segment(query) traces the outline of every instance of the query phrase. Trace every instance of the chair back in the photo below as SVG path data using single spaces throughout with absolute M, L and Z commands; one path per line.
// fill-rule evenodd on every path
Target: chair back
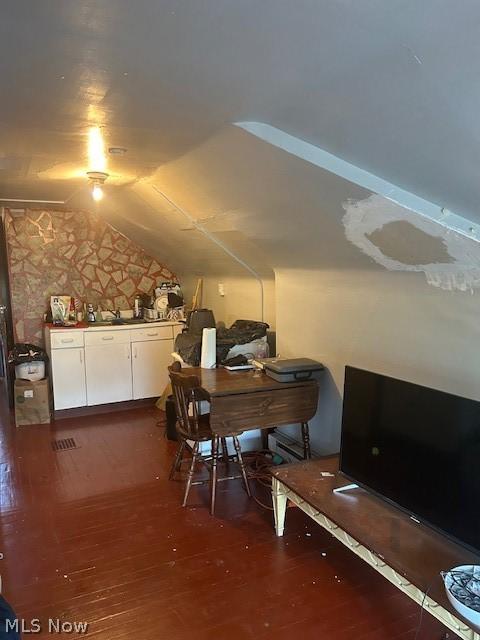
M 181 366 L 179 362 L 174 362 L 168 369 L 172 388 L 178 424 L 184 432 L 194 437 L 198 433 L 199 427 L 199 403 L 196 399 L 196 391 L 200 389 L 200 382 L 198 376 L 181 373 Z

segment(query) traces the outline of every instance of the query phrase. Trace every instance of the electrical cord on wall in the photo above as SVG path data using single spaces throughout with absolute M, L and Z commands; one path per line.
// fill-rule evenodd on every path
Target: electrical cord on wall
M 188 219 L 188 221 L 210 241 L 215 244 L 251 274 L 258 282 L 260 289 L 261 319 L 263 323 L 264 320 L 264 285 L 261 276 L 249 264 L 239 257 L 220 240 L 200 223 L 189 213 L 179 205 L 172 200 L 162 191 L 156 185 L 151 185 L 153 189 L 173 207 Z

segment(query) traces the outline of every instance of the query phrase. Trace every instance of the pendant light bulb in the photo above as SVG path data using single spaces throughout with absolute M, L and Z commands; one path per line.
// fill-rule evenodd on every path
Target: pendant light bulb
M 93 199 L 97 202 L 101 201 L 103 198 L 103 191 L 101 186 L 97 184 L 93 185 L 92 194 Z

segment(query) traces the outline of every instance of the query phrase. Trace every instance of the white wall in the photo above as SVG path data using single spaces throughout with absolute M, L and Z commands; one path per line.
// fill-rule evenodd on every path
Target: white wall
M 231 325 L 236 319 L 262 320 L 261 295 L 259 282 L 253 278 L 229 277 L 205 277 L 204 286 L 203 305 L 214 310 L 216 319 L 225 322 L 226 326 Z M 263 320 L 269 324 L 273 330 L 275 326 L 275 280 L 263 280 L 264 303 L 263 308 Z M 224 285 L 225 296 L 221 296 L 218 289 L 219 282 Z
M 463 292 L 446 291 L 428 285 L 423 275 L 383 271 L 338 269 L 334 270 L 279 270 L 276 275 L 277 311 L 277 345 L 282 356 L 308 356 L 322 361 L 328 370 L 320 376 L 319 412 L 311 425 L 312 446 L 319 452 L 335 452 L 339 447 L 344 367 L 348 364 L 375 371 L 446 391 L 480 400 L 480 342 L 477 337 L 480 317 L 480 296 Z M 299 314 L 297 310 L 307 296 L 312 302 L 305 314 Z
M 260 287 L 257 280 L 251 277 L 234 277 L 226 275 L 211 275 L 203 277 L 203 285 L 202 306 L 213 310 L 217 321 L 223 321 L 228 327 L 237 319 L 262 320 Z M 263 283 L 264 299 L 264 321 L 268 323 L 272 329 L 275 329 L 275 314 L 276 310 L 275 299 L 275 280 L 264 278 Z M 182 287 L 187 303 L 190 304 L 194 293 L 197 280 L 197 276 L 190 276 L 186 274 L 180 277 Z M 225 296 L 221 296 L 218 289 L 219 282 L 224 285 Z

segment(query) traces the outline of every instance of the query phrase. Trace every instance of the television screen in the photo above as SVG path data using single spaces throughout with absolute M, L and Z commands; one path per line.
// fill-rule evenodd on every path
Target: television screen
M 476 552 L 480 553 L 480 402 L 475 401 L 352 367 L 346 367 L 344 392 L 340 468 L 343 473 L 364 487 L 372 490 L 407 511 L 421 521 L 440 530 Z

